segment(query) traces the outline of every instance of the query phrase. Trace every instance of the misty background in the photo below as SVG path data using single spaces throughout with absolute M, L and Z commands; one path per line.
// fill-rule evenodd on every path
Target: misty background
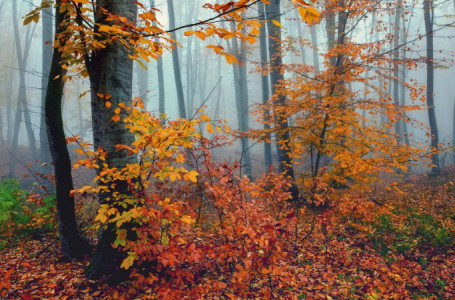
M 0 88 L 0 177 L 13 176 L 20 177 L 31 170 L 22 166 L 35 159 L 38 165 L 42 162 L 39 155 L 42 124 L 41 102 L 43 89 L 43 70 L 47 63 L 43 61 L 43 49 L 52 47 L 52 41 L 43 30 L 43 18 L 38 22 L 23 27 L 23 16 L 40 4 L 40 0 L 0 0 Z M 184 36 L 185 30 L 197 30 L 197 28 L 187 28 L 176 32 L 176 40 L 183 46 L 178 51 L 185 102 L 188 117 L 192 116 L 203 104 L 207 106 L 205 113 L 215 120 L 226 119 L 233 130 L 239 128 L 235 100 L 233 67 L 221 56 L 206 48 L 209 44 L 220 45 L 228 49 L 230 41 L 212 38 L 202 41 L 195 36 Z M 434 39 L 435 71 L 435 86 L 434 91 L 436 118 L 439 131 L 440 143 L 452 144 L 455 96 L 455 71 L 453 64 L 455 45 L 455 30 L 452 24 L 455 20 L 455 1 L 435 1 Z M 286 51 L 283 60 L 285 64 L 305 64 L 324 68 L 322 55 L 328 50 L 325 18 L 318 24 L 311 26 L 300 21 L 297 12 L 289 1 L 285 1 L 282 8 L 283 37 Z M 91 127 L 89 81 L 79 76 L 73 76 L 71 81 L 66 83 L 64 95 L 64 122 L 67 136 L 78 135 L 89 142 L 92 138 Z M 368 16 L 361 20 L 349 34 L 350 40 L 363 43 L 392 38 L 394 17 L 385 10 L 373 16 Z M 133 81 L 133 94 L 143 99 L 146 104 L 146 110 L 159 113 L 157 63 L 152 59 L 145 70 L 136 62 Z M 425 39 L 418 37 L 425 35 L 423 11 L 420 3 L 409 1 L 406 5 L 407 42 L 416 40 L 409 44 L 408 57 L 419 60 L 426 55 Z M 250 106 L 262 102 L 259 43 L 251 45 L 247 42 L 245 56 L 247 71 L 248 102 Z M 165 113 L 169 119 L 177 118 L 179 114 L 172 54 L 166 51 L 162 57 L 165 95 Z M 174 0 L 176 28 L 214 15 L 202 6 L 209 1 Z M 422 86 L 426 84 L 426 67 L 423 59 L 418 68 L 406 72 L 406 82 L 413 81 Z M 263 170 L 263 146 L 251 141 L 252 169 Z M 157 18 L 165 29 L 170 28 L 166 0 L 155 1 Z M 429 143 L 425 128 L 411 127 L 407 130 L 426 148 Z M 227 151 L 221 152 L 224 159 L 233 160 L 241 157 L 241 148 L 237 142 Z M 428 125 L 428 113 L 424 110 L 412 113 L 412 117 Z M 440 155 L 441 164 L 452 164 L 451 152 Z M 370 34 L 371 27 L 381 23 L 384 30 L 374 35 Z M 249 120 L 249 128 L 262 128 L 252 115 Z M 254 7 L 247 15 L 262 18 Z M 26 99 L 26 105 L 17 105 L 20 98 Z M 17 135 L 17 150 L 12 146 Z M 11 163 L 16 163 L 17 167 L 11 172 Z M 295 76 L 290 72 L 286 72 L 285 77 Z M 149 1 L 143 1 L 146 7 L 150 7 Z M 15 126 L 19 126 L 18 134 L 15 134 Z M 352 89 L 363 89 L 359 85 Z M 32 148 L 36 148 L 36 154 L 32 153 Z

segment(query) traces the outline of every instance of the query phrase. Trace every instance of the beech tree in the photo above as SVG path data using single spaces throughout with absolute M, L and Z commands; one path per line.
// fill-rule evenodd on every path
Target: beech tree
M 133 61 L 128 57 L 132 52 L 119 42 L 111 41 L 103 48 L 93 52 L 85 61 L 90 79 L 91 89 L 92 124 L 95 149 L 101 148 L 107 153 L 105 162 L 107 168 L 124 168 L 127 164 L 138 162 L 134 155 L 127 155 L 126 150 L 117 150 L 116 145 L 122 144 L 131 145 L 134 141 L 134 135 L 126 128 L 122 122 L 112 122 L 114 111 L 121 102 L 130 107 L 132 103 L 132 89 Z M 103 231 L 95 254 L 87 270 L 89 278 L 98 278 L 103 275 L 114 275 L 115 267 L 119 264 L 117 250 L 113 249 L 112 244 L 116 238 L 114 228 L 108 228 Z M 109 15 L 114 15 L 118 18 L 125 18 L 130 22 L 135 22 L 137 13 L 137 4 L 128 0 L 97 0 L 96 5 L 104 9 L 95 11 L 95 21 L 98 26 L 117 24 L 115 21 L 110 20 Z M 120 194 L 129 194 L 128 183 L 123 181 L 115 181 L 115 191 Z M 103 203 L 113 197 L 112 193 L 107 195 L 101 195 L 100 202 Z M 127 112 L 123 112 L 124 117 Z

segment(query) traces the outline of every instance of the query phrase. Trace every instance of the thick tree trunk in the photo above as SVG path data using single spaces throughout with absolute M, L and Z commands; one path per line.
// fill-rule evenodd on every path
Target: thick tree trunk
M 177 96 L 179 111 L 179 116 L 182 118 L 187 118 L 183 88 L 182 83 L 180 67 L 180 63 L 178 51 L 178 45 L 175 43 L 175 47 L 172 52 L 173 64 L 175 82 L 176 86 Z M 169 17 L 169 23 L 170 29 L 175 29 L 175 16 L 173 0 L 167 0 Z M 175 41 L 176 37 L 174 32 L 170 34 Z
M 291 180 L 292 185 L 289 189 L 293 201 L 300 201 L 301 197 L 297 187 L 294 183 L 295 179 L 293 166 L 291 158 L 291 150 L 289 144 L 290 135 L 288 129 L 288 121 L 287 119 L 276 114 L 275 118 L 277 119 L 275 124 L 276 132 L 276 142 L 279 165 L 279 170 L 287 177 Z M 276 98 L 276 104 L 280 106 L 285 106 L 286 99 L 283 94 L 277 92 L 277 85 L 283 82 L 284 78 L 282 71 L 282 60 L 281 37 L 281 29 L 272 22 L 267 22 L 269 38 L 269 60 L 271 69 L 270 76 L 272 91 Z M 267 20 L 274 20 L 281 23 L 280 0 L 271 0 L 270 3 L 266 7 Z
M 89 250 L 88 245 L 81 237 L 78 231 L 75 213 L 74 198 L 70 195 L 73 185 L 71 171 L 71 163 L 66 143 L 62 117 L 62 107 L 61 107 L 64 84 L 62 79 L 66 71 L 61 68 L 61 55 L 59 51 L 54 51 L 53 53 L 48 84 L 46 89 L 45 106 L 45 117 L 46 127 L 51 154 L 54 165 L 54 169 L 56 185 L 57 218 L 62 251 L 69 257 L 78 259 L 83 257 Z M 65 18 L 59 11 L 58 5 L 55 12 L 56 21 L 56 25 L 55 29 L 57 34 L 64 31 L 65 28 L 58 26 Z M 59 0 L 56 4 L 60 5 L 63 0 Z
M 95 149 L 102 148 L 107 154 L 105 162 L 109 168 L 116 168 L 120 169 L 127 166 L 127 164 L 137 162 L 137 158 L 133 155 L 127 155 L 127 151 L 116 151 L 116 144 L 131 145 L 135 139 L 122 121 L 114 122 L 111 119 L 119 103 L 123 103 L 127 106 L 132 106 L 132 88 L 133 62 L 129 58 L 129 50 L 117 42 L 97 52 L 92 54 L 91 60 L 87 62 L 90 77 L 91 89 L 91 96 L 92 118 L 94 145 Z M 111 225 L 103 231 L 95 254 L 86 270 L 86 274 L 94 280 L 104 275 L 108 276 L 111 281 L 125 280 L 127 273 L 118 268 L 123 258 L 123 254 L 111 246 L 116 238 L 115 225 Z M 134 1 L 126 0 L 97 0 L 96 4 L 112 14 L 124 17 L 133 22 L 136 20 L 137 6 Z M 121 181 L 115 181 L 115 191 L 122 195 L 130 194 L 128 183 Z M 111 24 L 106 20 L 107 16 L 99 12 L 95 14 L 95 21 L 99 24 Z M 106 108 L 104 99 L 100 98 L 97 94 L 111 95 L 110 101 L 112 104 L 111 108 Z M 99 198 L 101 203 L 105 203 L 108 195 L 105 194 Z M 114 197 L 110 197 L 110 205 L 115 205 Z M 121 117 L 125 117 L 127 113 L 122 110 Z
M 432 0 L 424 0 L 424 14 L 426 34 L 427 73 L 427 103 L 429 122 L 431 137 L 431 151 L 439 151 L 439 139 L 437 123 L 435 111 L 434 95 L 434 53 L 433 55 L 434 47 L 433 25 L 434 17 L 434 12 Z M 438 173 L 440 165 L 439 164 L 439 156 L 436 152 L 431 157 L 431 161 L 434 166 L 432 169 L 432 173 Z

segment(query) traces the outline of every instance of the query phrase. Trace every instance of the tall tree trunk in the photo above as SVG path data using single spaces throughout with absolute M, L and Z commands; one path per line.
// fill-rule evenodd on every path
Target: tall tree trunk
M 403 62 L 401 65 L 401 81 L 402 83 L 401 88 L 400 103 L 402 106 L 406 106 L 406 87 L 404 83 L 406 82 L 407 72 L 407 68 L 406 66 Z M 405 144 L 408 145 L 410 144 L 409 139 L 408 128 L 406 120 L 407 116 L 406 112 L 404 112 L 404 118 L 406 118 L 402 121 L 402 125 L 401 127 L 404 137 Z M 402 43 L 403 45 L 407 45 L 407 37 L 406 22 L 405 24 L 406 17 L 403 15 L 401 16 L 402 22 L 403 38 Z M 403 47 L 402 52 L 402 61 L 405 62 L 407 58 L 407 54 L 406 47 Z
M 300 21 L 300 17 L 296 8 L 294 11 L 294 19 L 296 20 L 297 36 L 298 34 L 299 48 L 301 57 L 301 61 L 303 65 L 306 65 L 306 54 L 305 47 L 302 42 L 303 38 L 303 34 L 301 26 L 302 26 L 302 23 Z M 259 13 L 262 14 L 260 10 L 259 8 Z
M 431 136 L 431 151 L 434 151 L 431 157 L 432 165 L 433 163 L 432 173 L 439 173 L 439 156 L 437 152 L 439 149 L 439 139 L 437 123 L 435 110 L 434 95 L 434 53 L 433 55 L 434 47 L 433 25 L 434 17 L 433 0 L 424 0 L 424 4 L 423 8 L 426 33 L 426 38 L 427 80 L 427 93 L 426 91 L 428 113 Z
M 165 92 L 164 81 L 163 60 L 161 55 L 157 59 L 157 71 L 158 87 L 158 91 L 159 113 L 161 114 L 165 114 Z M 150 5 L 153 9 L 155 6 L 155 2 L 154 0 L 150 0 Z M 157 37 L 156 36 L 155 41 L 157 43 L 159 42 L 159 38 Z M 155 26 L 155 21 L 154 24 Z
M 269 90 L 270 86 L 268 73 L 264 71 L 268 63 L 267 40 L 267 29 L 266 25 L 261 27 L 260 42 L 260 47 L 261 69 L 262 70 L 261 75 L 262 97 L 262 102 L 265 106 L 270 98 L 270 94 Z M 272 153 L 271 134 L 267 132 L 267 140 L 264 144 L 264 159 L 265 169 L 267 173 L 272 164 Z M 263 119 L 264 117 L 264 130 L 269 132 L 270 128 L 270 124 L 268 123 L 270 119 L 270 113 L 268 109 L 265 109 Z M 265 3 L 259 1 L 259 13 L 262 19 L 266 19 Z
M 247 132 L 249 129 L 248 98 L 247 73 L 245 46 L 244 42 L 241 41 L 240 48 L 237 39 L 232 39 L 232 54 L 236 56 L 236 57 L 240 64 L 232 64 L 234 77 L 235 94 L 236 98 L 236 104 L 238 125 L 241 132 Z M 249 141 L 247 137 L 241 137 L 241 150 L 242 148 L 241 161 L 245 168 L 245 174 L 251 178 L 251 163 L 249 147 Z M 235 30 L 235 25 L 232 21 L 230 29 Z
M 291 158 L 291 151 L 289 143 L 290 136 L 289 131 L 288 121 L 285 117 L 275 114 L 276 121 L 275 125 L 276 131 L 276 142 L 279 165 L 279 170 L 287 177 L 291 180 L 292 186 L 288 189 L 291 195 L 292 201 L 300 201 L 301 197 L 295 182 L 294 170 Z M 276 98 L 276 104 L 280 106 L 286 106 L 286 97 L 281 93 L 277 92 L 277 86 L 284 81 L 284 76 L 282 72 L 281 28 L 277 26 L 272 22 L 267 22 L 269 38 L 269 60 L 271 69 L 270 76 L 272 91 Z M 280 0 L 271 0 L 270 3 L 266 7 L 267 20 L 274 20 L 281 23 Z
M 119 43 L 116 42 L 93 54 L 87 64 L 90 77 L 93 136 L 95 149 L 102 148 L 107 154 L 105 162 L 109 168 L 115 168 L 120 169 L 126 167 L 130 163 L 137 163 L 137 158 L 133 155 L 128 155 L 126 151 L 117 151 L 116 144 L 130 145 L 134 142 L 135 138 L 125 126 L 123 122 L 115 122 L 111 121 L 115 109 L 121 102 L 128 106 L 132 106 L 132 88 L 133 62 L 129 58 L 130 51 Z M 123 254 L 111 247 L 116 237 L 114 225 L 109 225 L 102 233 L 96 252 L 86 270 L 86 274 L 93 279 L 106 275 L 113 281 L 126 279 L 127 273 L 117 268 L 123 258 Z M 109 12 L 107 13 L 125 17 L 134 24 L 137 14 L 137 6 L 134 1 L 126 0 L 97 0 L 96 4 Z M 124 181 L 115 181 L 115 191 L 122 195 L 130 194 L 128 183 Z M 95 15 L 95 22 L 99 24 L 111 24 L 106 15 L 98 11 Z M 100 94 L 111 95 L 112 108 L 106 108 L 104 100 L 98 96 Z M 111 198 L 110 205 L 115 205 L 115 197 L 106 194 L 100 195 L 100 202 L 105 204 L 107 196 Z M 128 114 L 122 110 L 120 117 L 124 117 Z
M 454 105 L 453 112 L 452 129 L 452 145 L 453 149 L 452 150 L 453 162 L 455 165 L 455 96 L 453 101 Z
M 311 40 L 312 46 L 313 59 L 313 63 L 315 68 L 315 73 L 318 73 L 320 70 L 319 60 L 318 41 L 316 27 L 318 25 L 314 24 L 310 27 Z
M 178 51 L 178 45 L 175 43 L 175 47 L 172 51 L 173 65 L 175 82 L 176 86 L 177 96 L 179 111 L 179 116 L 182 118 L 187 118 L 183 88 L 182 83 L 180 67 L 180 63 Z M 175 29 L 175 16 L 173 0 L 167 0 L 168 8 L 169 19 L 169 23 L 170 29 Z M 174 31 L 171 35 L 174 40 L 177 38 Z
M 394 27 L 394 39 L 393 48 L 394 46 L 393 55 L 393 95 L 394 103 L 398 108 L 400 104 L 399 89 L 399 67 L 398 63 L 399 57 L 400 28 L 400 20 L 402 16 L 402 8 L 403 4 L 402 0 L 397 0 L 397 6 L 395 14 Z M 402 120 L 396 120 L 395 125 L 395 133 L 398 135 L 396 140 L 400 143 L 402 139 L 403 135 L 401 126 L 402 124 Z
M 42 81 L 41 85 L 42 89 L 41 98 L 41 109 L 40 132 L 40 161 L 43 163 L 49 163 L 51 160 L 48 139 L 46 130 L 45 119 L 45 114 L 44 110 L 47 87 L 49 79 L 50 67 L 52 59 L 52 53 L 53 27 L 52 29 L 53 22 L 53 18 L 52 7 L 43 8 L 42 15 L 42 74 Z M 52 171 L 50 164 L 44 168 L 43 167 L 42 172 L 48 171 Z
M 67 147 L 64 131 L 62 116 L 62 99 L 64 84 L 62 79 L 65 74 L 65 70 L 61 66 L 62 57 L 60 51 L 53 51 L 49 78 L 46 91 L 45 104 L 45 121 L 51 155 L 54 165 L 54 170 L 56 189 L 57 215 L 59 234 L 62 249 L 65 254 L 72 258 L 82 258 L 84 254 L 88 253 L 88 244 L 81 237 L 78 231 L 75 213 L 74 198 L 69 194 L 73 189 L 73 185 L 71 171 L 71 162 Z M 55 12 L 55 30 L 56 34 L 63 32 L 65 28 L 58 25 L 64 20 L 65 15 L 59 12 L 59 7 L 63 0 L 58 0 Z
M 24 51 L 22 51 L 18 26 L 17 7 L 17 1 L 12 5 L 13 15 L 13 28 L 14 32 L 17 58 L 19 73 L 19 88 L 17 104 L 16 117 L 14 128 L 13 142 L 11 151 L 13 153 L 17 153 L 19 132 L 20 128 L 21 116 L 22 114 L 24 117 L 26 130 L 30 147 L 30 151 L 32 160 L 36 160 L 36 147 L 35 138 L 30 119 L 27 102 L 25 75 L 25 71 L 27 66 L 27 62 L 30 49 L 32 35 L 31 31 L 31 27 L 27 27 L 27 32 L 25 40 Z M 15 164 L 14 159 L 11 159 L 9 174 L 11 176 L 15 176 Z
M 137 66 L 137 73 L 136 71 L 137 76 L 138 86 L 138 90 L 139 96 L 143 102 L 145 110 L 146 108 L 147 110 L 148 100 L 148 82 L 149 78 L 148 73 L 148 67 L 149 63 L 148 62 L 144 62 L 144 66 L 145 65 L 147 69 L 145 69 L 141 66 Z

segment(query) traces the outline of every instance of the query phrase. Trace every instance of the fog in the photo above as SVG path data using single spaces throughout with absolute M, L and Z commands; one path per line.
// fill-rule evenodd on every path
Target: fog
M 18 22 L 20 43 L 23 53 L 29 37 L 30 53 L 23 63 L 25 75 L 25 87 L 31 126 L 36 139 L 35 144 L 39 151 L 40 145 L 42 78 L 43 74 L 42 49 L 42 21 L 23 26 L 23 16 L 39 4 L 38 0 L 17 0 L 18 19 L 13 18 L 13 6 L 16 0 L 0 0 L 0 39 L 2 48 L 0 58 L 0 146 L 1 152 L 0 177 L 12 176 L 21 177 L 32 169 L 27 165 L 31 159 L 29 134 L 25 125 L 27 121 L 21 116 L 18 140 L 19 152 L 12 153 L 17 102 L 20 95 L 20 67 L 18 63 L 13 23 Z M 226 41 L 212 38 L 202 41 L 195 36 L 185 36 L 183 32 L 197 28 L 186 28 L 176 32 L 176 39 L 181 45 L 179 49 L 180 64 L 187 116 L 191 117 L 203 104 L 207 107 L 205 113 L 214 119 L 226 119 L 233 129 L 239 128 L 235 100 L 233 68 L 225 59 L 205 47 L 210 44 L 220 45 L 227 48 Z M 454 15 L 454 3 L 450 1 L 437 1 L 435 5 L 434 52 L 436 64 L 434 94 L 435 107 L 440 143 L 452 144 L 455 95 L 455 71 L 453 64 L 455 46 Z M 320 69 L 325 68 L 322 57 L 328 48 L 326 29 L 326 21 L 323 17 L 320 23 L 314 26 L 318 43 L 313 45 L 309 26 L 299 21 L 295 10 L 285 1 L 282 20 L 284 39 L 294 42 L 287 47 L 284 64 L 299 64 L 303 62 L 314 67 L 313 50 L 318 48 Z M 78 135 L 86 140 L 91 141 L 90 87 L 88 79 L 75 74 L 70 82 L 66 83 L 64 95 L 64 110 L 65 129 L 67 136 Z M 422 3 L 407 2 L 406 15 L 408 57 L 421 61 L 417 68 L 406 71 L 406 82 L 413 80 L 419 85 L 426 85 L 426 66 L 423 58 L 426 54 L 425 38 L 418 38 L 425 35 L 425 30 Z M 393 16 L 382 11 L 374 17 L 370 15 L 360 20 L 349 21 L 348 28 L 357 25 L 349 34 L 350 39 L 359 43 L 371 42 L 375 39 L 389 40 L 393 30 Z M 146 101 L 148 111 L 159 113 L 157 62 L 152 59 L 145 70 L 136 62 L 133 81 L 133 94 Z M 260 62 L 259 43 L 246 45 L 247 86 L 250 106 L 262 102 L 261 77 L 256 68 Z M 176 87 L 171 53 L 167 50 L 162 57 L 165 88 L 165 111 L 168 118 L 173 119 L 179 116 Z M 175 0 L 176 28 L 210 17 L 214 14 L 201 6 L 208 1 Z M 263 146 L 252 141 L 252 168 L 263 170 Z M 157 18 L 164 28 L 170 28 L 166 1 L 156 1 Z M 430 141 L 421 127 L 413 127 L 408 130 L 426 148 Z M 222 154 L 228 160 L 238 159 L 241 154 L 241 148 L 237 142 L 227 153 Z M 384 30 L 374 35 L 370 33 L 372 18 L 383 23 Z M 428 125 L 428 114 L 425 109 L 409 116 Z M 451 164 L 453 160 L 449 151 L 441 156 L 441 163 Z M 249 122 L 249 128 L 262 128 L 252 115 Z M 18 167 L 13 175 L 10 170 L 10 160 L 16 161 Z M 253 7 L 247 14 L 251 17 L 258 17 L 257 9 Z M 284 77 L 291 78 L 296 75 L 287 71 Z M 359 90 L 364 87 L 353 85 L 353 89 Z M 150 6 L 149 1 L 143 1 L 146 7 Z M 46 41 L 49 48 L 52 41 Z M 42 163 L 37 156 L 37 164 Z M 405 92 L 409 100 L 409 91 Z

